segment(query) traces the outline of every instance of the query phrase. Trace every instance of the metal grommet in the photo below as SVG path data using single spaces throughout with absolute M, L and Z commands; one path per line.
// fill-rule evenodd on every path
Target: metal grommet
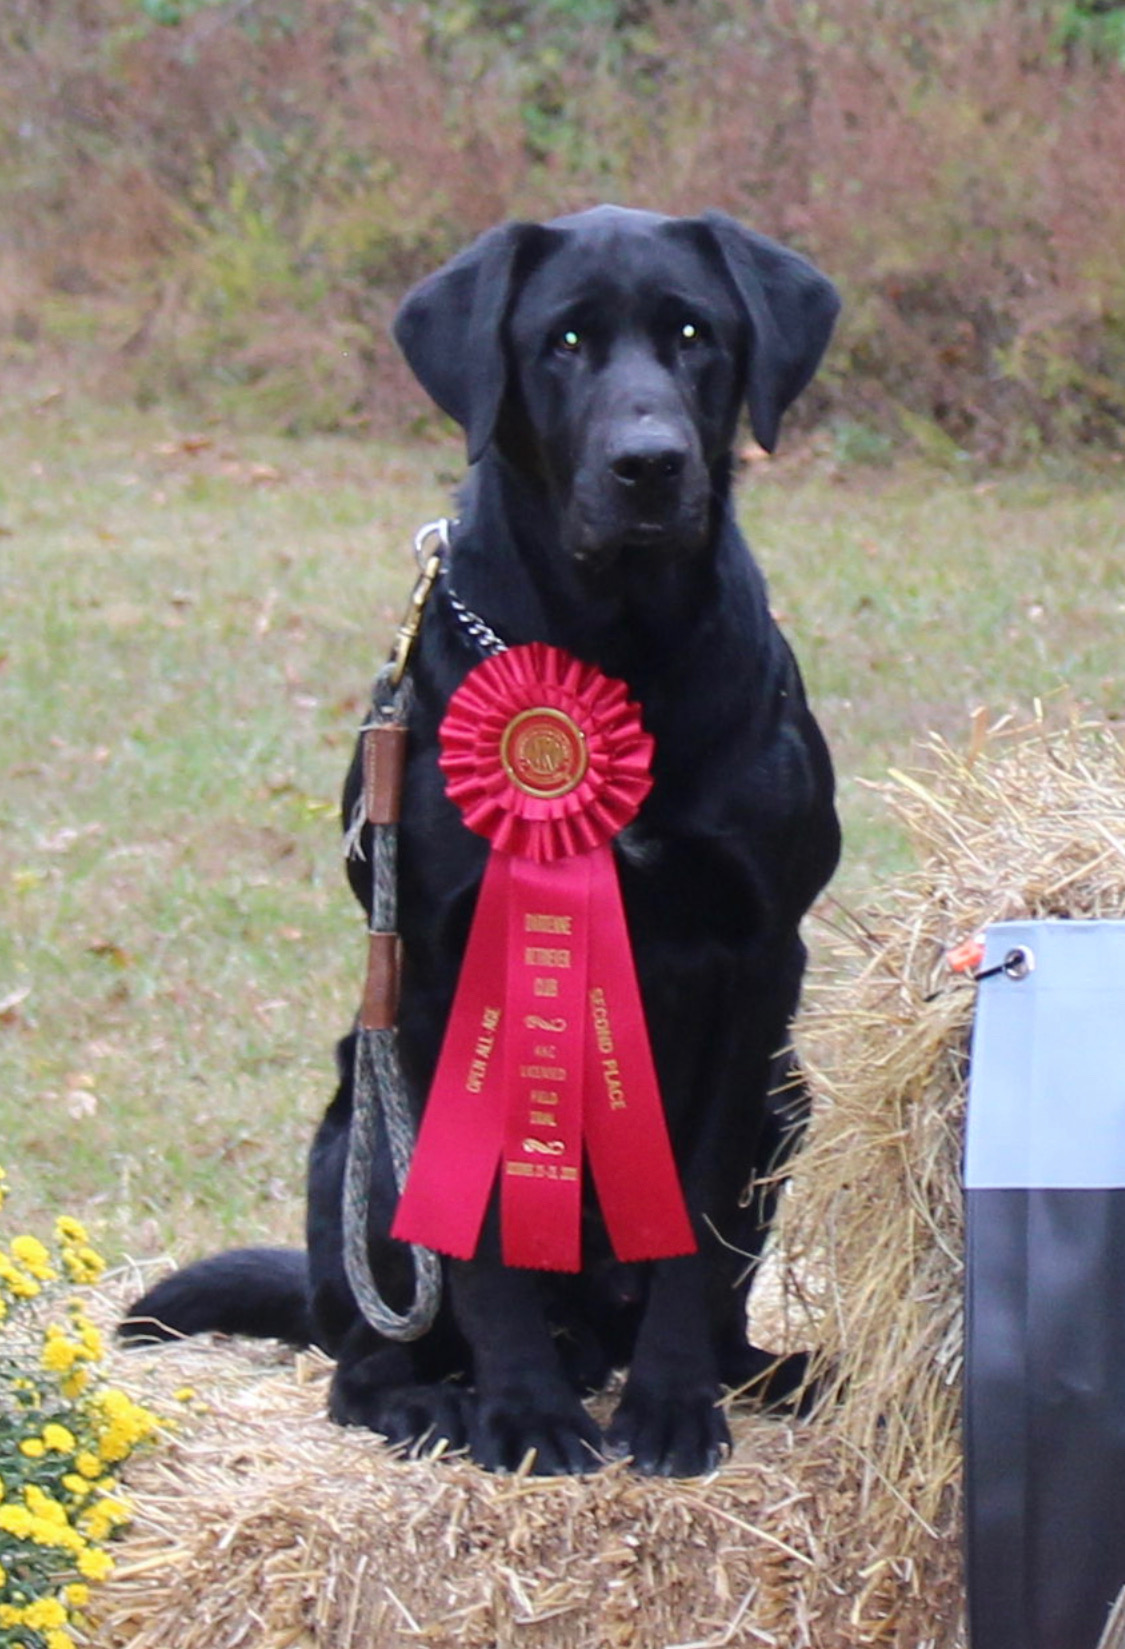
M 1019 981 L 1025 979 L 1033 972 L 1036 964 L 1033 951 L 1029 947 L 1019 946 L 1011 949 L 1005 956 L 1001 965 L 1001 970 L 1010 980 Z

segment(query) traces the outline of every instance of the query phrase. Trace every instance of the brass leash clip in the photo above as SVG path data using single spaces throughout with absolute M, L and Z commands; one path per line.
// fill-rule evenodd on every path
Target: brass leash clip
M 399 686 L 407 670 L 420 629 L 425 609 L 435 583 L 441 572 L 449 546 L 449 522 L 444 519 L 422 526 L 415 538 L 415 556 L 421 570 L 411 593 L 406 613 L 395 634 L 390 663 L 390 683 L 393 689 Z M 428 540 L 437 537 L 437 546 L 427 554 L 425 548 Z

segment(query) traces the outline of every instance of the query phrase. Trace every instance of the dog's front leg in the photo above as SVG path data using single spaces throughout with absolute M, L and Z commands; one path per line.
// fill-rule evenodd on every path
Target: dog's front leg
M 480 1465 L 493 1471 L 515 1471 L 532 1453 L 531 1471 L 541 1475 L 589 1472 L 601 1463 L 601 1434 L 565 1377 L 546 1322 L 539 1279 L 531 1272 L 507 1268 L 496 1260 L 482 1258 L 452 1264 L 452 1299 L 457 1322 L 471 1348 L 476 1392 L 469 1449 Z
M 714 1469 L 730 1445 L 730 1433 L 722 1407 L 705 1267 L 699 1254 L 654 1262 L 648 1301 L 625 1389 L 606 1438 L 612 1452 L 630 1456 L 636 1469 L 644 1474 L 677 1477 L 694 1477 Z

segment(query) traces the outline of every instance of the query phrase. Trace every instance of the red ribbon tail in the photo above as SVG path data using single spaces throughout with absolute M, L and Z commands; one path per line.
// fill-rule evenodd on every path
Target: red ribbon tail
M 588 1154 L 603 1216 L 618 1259 L 637 1262 L 692 1253 L 697 1247 L 673 1155 L 649 1041 L 615 864 L 609 846 L 586 856 L 591 866 L 591 906 L 597 913 L 590 935 L 584 1130 Z
M 392 1236 L 468 1260 L 475 1253 L 502 1150 L 504 1135 L 503 1025 L 508 921 L 506 861 L 493 853 L 487 865 L 438 1064 L 425 1107 L 411 1165 L 391 1229 Z
M 582 1097 L 588 938 L 591 922 L 588 854 L 543 865 L 523 858 L 507 858 L 509 925 L 506 1014 L 507 1114 L 501 1188 L 503 1259 L 509 1265 L 573 1272 L 581 1266 Z

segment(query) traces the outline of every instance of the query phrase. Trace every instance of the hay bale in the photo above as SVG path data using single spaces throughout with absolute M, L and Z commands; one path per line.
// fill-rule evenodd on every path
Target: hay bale
M 168 1413 L 176 1386 L 189 1380 L 209 1403 L 167 1447 L 130 1467 L 129 1481 L 138 1521 L 118 1550 L 119 1570 L 96 1598 L 96 1642 L 110 1649 L 371 1649 L 375 1646 L 530 1646 L 534 1649 L 683 1649 L 743 1643 L 793 1649 L 891 1641 L 885 1635 L 860 1640 L 847 1625 L 852 1589 L 863 1589 L 874 1546 L 855 1524 L 855 1473 L 831 1446 L 787 1423 L 736 1415 L 734 1457 L 713 1477 L 682 1483 L 643 1480 L 616 1464 L 587 1479 L 495 1478 L 456 1458 L 436 1464 L 398 1459 L 367 1433 L 340 1431 L 323 1418 L 327 1365 L 311 1356 L 290 1361 L 217 1344 L 208 1348 L 176 1347 L 129 1357 L 132 1383 Z M 929 1602 L 913 1599 L 909 1643 L 926 1642 Z M 879 1592 L 903 1619 L 904 1577 L 894 1576 Z
M 960 1152 L 967 1037 L 975 991 L 944 968 L 944 951 L 988 921 L 1016 916 L 1125 916 L 1125 759 L 1107 729 L 1075 729 L 1049 736 L 1039 726 L 958 755 L 935 742 L 926 781 L 898 775 L 887 794 L 918 840 L 924 865 L 843 936 L 838 980 L 808 1016 L 818 1114 L 778 1234 L 783 1313 L 795 1343 L 820 1342 L 829 1397 L 804 1424 L 735 1413 L 733 1458 L 710 1478 L 680 1484 L 639 1479 L 617 1465 L 587 1479 L 496 1478 L 457 1458 L 435 1464 L 398 1459 L 368 1434 L 338 1431 L 324 1419 L 325 1363 L 252 1348 L 187 1345 L 115 1356 L 114 1373 L 165 1413 L 177 1410 L 176 1388 L 193 1385 L 208 1400 L 165 1450 L 131 1464 L 127 1478 L 138 1512 L 113 1579 L 96 1597 L 96 1642 L 112 1649 L 359 1649 L 400 1645 L 679 1649 L 763 1644 L 785 1649 L 959 1649 L 963 1642 L 959 1534 Z
M 1125 918 L 1125 753 L 1110 728 L 1075 724 L 1051 733 L 1039 719 L 1029 728 L 976 729 L 967 755 L 931 741 L 927 776 L 895 774 L 883 793 L 914 839 L 921 867 L 837 937 L 841 984 L 822 994 L 807 1028 L 818 1050 L 816 1119 L 778 1232 L 792 1296 L 803 1300 L 826 1389 L 815 1430 L 855 1458 L 858 1481 L 857 1513 L 877 1528 L 884 1560 L 941 1588 L 959 1563 L 963 1244 L 961 1170 L 965 1095 L 975 986 L 949 970 L 946 952 L 990 922 L 1017 918 Z M 935 1618 L 934 1642 L 948 1640 Z M 866 1604 L 860 1600 L 857 1619 L 866 1626 Z

